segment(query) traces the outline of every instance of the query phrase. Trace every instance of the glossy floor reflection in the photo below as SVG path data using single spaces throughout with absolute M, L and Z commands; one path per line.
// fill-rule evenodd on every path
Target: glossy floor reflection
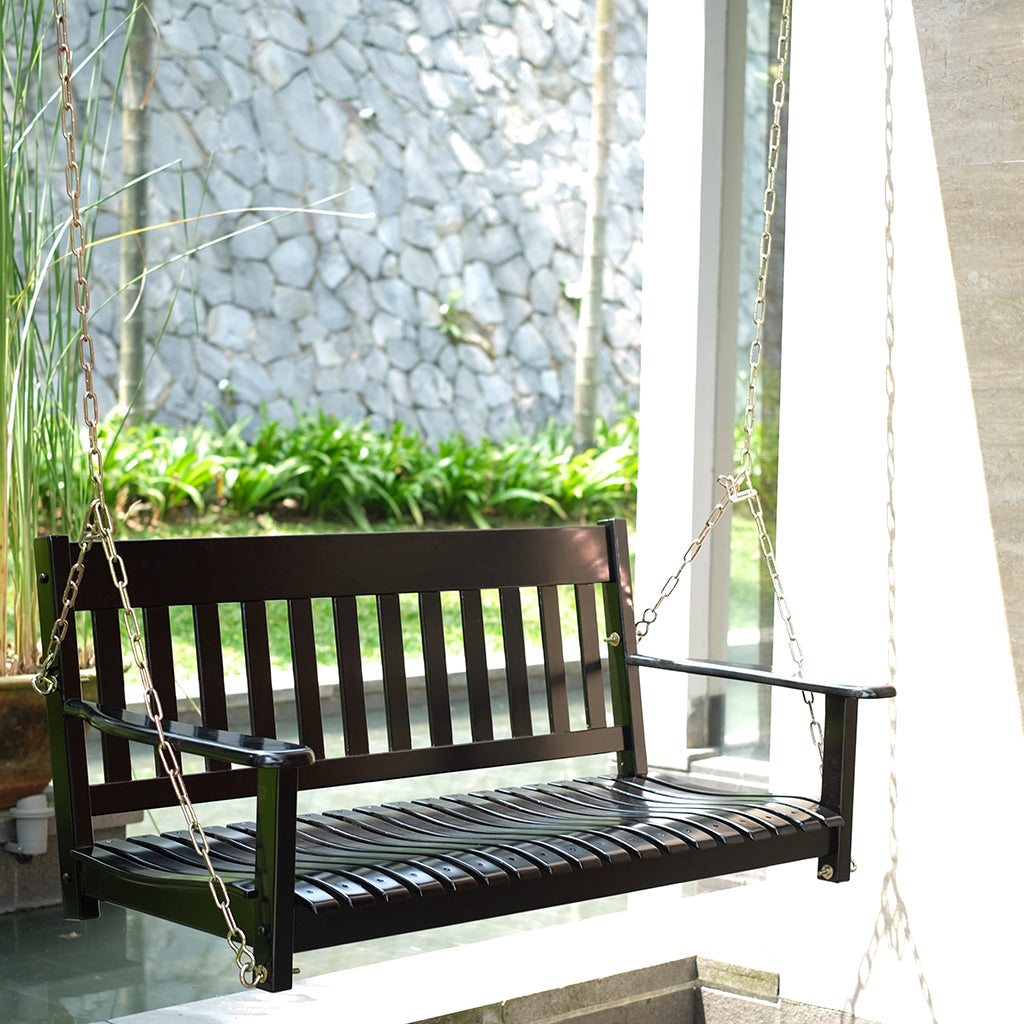
M 95 1024 L 142 1011 L 167 1007 L 238 991 L 239 983 L 233 956 L 225 940 L 106 904 L 99 919 L 83 922 L 64 922 L 59 907 L 0 916 L 0 1024 Z M 304 978 L 626 909 L 625 895 L 592 902 L 420 932 L 302 954 L 295 959 Z M 300 793 L 300 812 L 488 788 L 497 782 L 492 772 L 468 772 L 355 786 L 340 791 Z M 502 782 L 509 784 L 606 772 L 611 767 L 607 756 L 502 769 Z M 199 805 L 200 820 L 210 823 L 252 820 L 252 803 L 242 800 L 228 803 Z M 178 807 L 156 810 L 128 831 L 133 834 L 164 831 L 183 827 Z
M 0 916 L 0 1024 L 96 1024 L 146 1010 L 173 1006 L 240 990 L 233 955 L 225 940 L 108 905 L 99 919 L 85 922 L 64 922 L 60 907 Z M 381 939 L 298 955 L 296 962 L 303 978 L 625 910 L 626 895 L 595 901 Z M 300 813 L 511 785 L 607 773 L 615 768 L 607 754 L 578 759 L 388 781 L 299 794 Z M 249 800 L 199 805 L 200 820 L 210 824 L 252 820 L 255 811 Z M 159 809 L 128 829 L 132 835 L 182 828 L 179 808 Z M 367 697 L 371 744 L 387 749 L 382 695 L 374 692 Z M 281 706 L 277 734 L 283 739 L 297 738 L 294 708 Z M 411 711 L 414 737 L 428 734 L 424 702 L 413 701 Z M 340 745 L 341 725 L 337 712 L 325 699 L 324 718 L 328 734 Z M 89 734 L 90 759 L 98 780 L 101 755 L 96 731 Z M 458 699 L 453 703 L 453 724 L 468 727 L 468 708 Z M 134 767 L 137 773 L 153 774 L 153 757 L 148 750 Z M 537 690 L 537 723 L 547 719 L 542 690 Z M 583 719 L 582 686 L 571 712 Z M 500 694 L 495 699 L 496 716 L 500 714 Z M 723 885 L 719 879 L 701 887 Z
M 0 1020 L 7 1024 L 87 1024 L 238 991 L 238 979 L 232 956 L 224 940 L 107 905 L 99 919 L 86 922 L 65 922 L 57 908 L 0 916 Z M 304 978 L 387 960 L 624 909 L 626 897 L 616 897 L 591 903 L 445 928 L 304 954 L 296 959 Z

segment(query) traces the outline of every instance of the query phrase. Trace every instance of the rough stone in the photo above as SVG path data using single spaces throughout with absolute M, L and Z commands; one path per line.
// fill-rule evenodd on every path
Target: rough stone
M 372 319 L 372 329 L 374 341 L 380 348 L 381 352 L 390 352 L 391 346 L 396 345 L 405 339 L 405 325 L 403 320 L 386 312 L 380 311 L 375 314 Z
M 306 288 L 311 282 L 316 269 L 317 248 L 313 239 L 308 236 L 296 236 L 286 241 L 276 248 L 270 257 L 270 262 L 277 279 L 280 283 L 298 288 Z
M 430 163 L 425 152 L 420 146 L 413 144 L 406 151 L 404 166 L 407 194 L 410 200 L 417 201 L 430 205 L 443 202 L 448 196 L 437 174 Z
M 483 324 L 496 324 L 500 322 L 502 315 L 500 298 L 489 269 L 486 263 L 477 261 L 468 264 L 465 268 L 463 279 L 464 287 L 462 296 L 463 308 Z
M 331 291 L 337 288 L 347 276 L 352 266 L 340 251 L 329 252 L 321 258 L 318 267 L 318 271 L 321 281 Z
M 389 347 L 389 354 L 392 364 L 402 371 L 409 372 L 421 362 L 421 353 L 419 347 L 415 342 L 405 339 L 401 339 L 391 343 Z
M 405 324 L 415 322 L 417 315 L 417 307 L 414 293 L 412 287 L 404 281 L 396 279 L 378 281 L 370 285 L 371 293 L 378 308 L 390 313 Z
M 310 293 L 306 290 L 278 284 L 274 291 L 272 302 L 272 312 L 277 316 L 287 321 L 298 322 L 313 314 L 314 309 Z
M 505 312 L 504 323 L 507 329 L 511 332 L 515 331 L 521 324 L 529 318 L 533 310 L 529 302 L 515 296 L 503 296 L 503 308 Z
M 510 349 L 512 355 L 521 362 L 529 366 L 540 368 L 547 367 L 550 363 L 551 358 L 546 344 L 542 336 L 532 324 L 526 323 L 516 331 L 513 337 Z
M 304 68 L 303 59 L 296 50 L 287 48 L 274 40 L 269 40 L 260 47 L 253 59 L 254 66 L 262 79 L 271 90 L 280 91 Z
M 450 406 L 454 393 L 452 382 L 439 367 L 421 362 L 410 374 L 410 388 L 417 404 L 425 408 L 442 409 Z
M 271 316 L 254 317 L 251 350 L 253 358 L 265 364 L 284 357 L 295 358 L 300 352 L 300 334 L 294 325 Z M 304 337 L 303 342 L 308 341 Z
M 505 379 L 500 377 L 485 378 L 482 384 L 483 400 L 491 410 L 507 406 L 514 398 L 515 392 Z M 503 436 L 499 434 L 493 436 Z
M 501 224 L 485 229 L 483 236 L 482 257 L 490 264 L 496 266 L 505 262 L 522 251 L 522 245 L 516 231 L 511 225 Z
M 529 298 L 535 310 L 544 314 L 552 314 L 556 311 L 561 294 L 561 287 L 558 280 L 552 271 L 545 267 L 541 267 L 532 277 L 529 290 Z
M 533 211 L 522 214 L 520 234 L 523 243 L 522 252 L 531 271 L 536 271 L 550 264 L 554 248 L 554 241 L 551 230 L 551 218 L 540 211 Z
M 187 245 L 266 220 L 270 222 L 193 255 L 195 298 L 175 311 L 171 275 L 155 275 L 146 294 L 151 314 L 167 324 L 164 349 L 151 376 L 150 393 L 168 417 L 191 423 L 201 395 L 227 414 L 258 413 L 259 402 L 336 410 L 381 424 L 399 413 L 430 436 L 453 425 L 472 436 L 569 416 L 575 317 L 559 282 L 578 280 L 586 214 L 583 197 L 591 72 L 592 4 L 576 0 L 309 0 L 298 17 L 295 3 L 263 7 L 249 0 L 194 0 L 188 17 L 161 21 L 162 58 L 149 106 L 154 118 L 152 160 L 181 167 L 151 182 L 151 219 L 169 221 L 218 208 L 291 208 L 295 213 L 255 212 L 230 223 L 199 222 Z M 635 393 L 638 361 L 641 265 L 643 93 L 646 5 L 621 0 L 615 70 L 618 93 L 609 164 L 609 203 L 603 396 Z M 456 307 L 468 317 L 466 338 L 457 340 L 438 331 L 438 305 L 457 292 Z M 371 214 L 365 221 L 314 215 L 301 209 L 336 193 L 345 194 L 325 208 Z M 183 243 L 167 231 L 152 238 L 150 260 L 172 259 Z M 248 390 L 231 410 L 216 382 L 240 377 Z M 255 394 L 260 377 L 240 369 L 247 358 L 269 368 L 266 394 Z M 206 313 L 206 339 L 198 345 L 187 305 Z M 449 409 L 427 405 L 417 392 L 448 395 Z M 96 274 L 116 281 L 116 262 L 107 270 L 97 250 Z M 117 185 L 98 183 L 99 195 Z
M 342 62 L 333 47 L 319 50 L 307 60 L 310 72 L 316 82 L 326 94 L 338 100 L 352 100 L 359 94 L 356 80 L 351 71 Z
M 428 249 L 433 249 L 438 241 L 433 212 L 422 206 L 415 204 L 404 204 L 400 214 L 401 236 L 404 245 Z
M 526 298 L 529 293 L 530 272 L 528 264 L 521 257 L 516 257 L 505 262 L 495 270 L 494 279 L 500 293 Z
M 372 316 L 375 310 L 374 303 L 369 291 L 369 283 L 366 276 L 357 270 L 347 279 L 341 292 L 341 298 L 346 308 L 357 321 L 368 321 Z
M 585 31 L 577 19 L 572 18 L 565 10 L 556 9 L 553 13 L 553 41 L 559 57 L 563 64 L 567 67 L 573 66 L 581 57 L 586 39 Z
M 208 336 L 213 344 L 234 351 L 242 351 L 246 349 L 251 339 L 253 324 L 252 315 L 247 311 L 232 305 L 225 304 L 212 308 L 207 323 Z
M 423 435 L 428 444 L 435 444 L 454 433 L 458 428 L 457 421 L 451 412 L 445 409 L 423 409 L 418 413 L 423 426 Z
M 400 261 L 401 274 L 404 280 L 415 288 L 424 289 L 432 293 L 436 290 L 439 278 L 438 270 L 431 254 L 423 249 L 412 247 L 405 247 L 402 251 Z
M 421 0 L 419 14 L 420 28 L 424 35 L 431 39 L 456 31 L 457 25 L 445 0 Z
M 368 279 L 375 279 L 380 269 L 381 262 L 386 251 L 384 247 L 375 237 L 353 229 L 343 228 L 339 233 L 341 244 L 349 261 L 354 266 L 360 269 Z

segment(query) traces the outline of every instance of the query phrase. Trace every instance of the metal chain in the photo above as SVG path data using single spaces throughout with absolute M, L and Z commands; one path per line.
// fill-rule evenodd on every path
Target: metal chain
M 636 624 L 636 635 L 638 640 L 643 639 L 657 618 L 661 604 L 674 592 L 682 574 L 696 558 L 710 534 L 732 502 L 746 497 L 746 492 L 738 493 L 735 477 L 730 476 L 719 476 L 716 482 L 726 490 L 725 496 L 716 504 L 701 530 L 684 555 L 683 560 L 676 572 L 667 579 L 653 605 L 645 609 L 640 619 Z
M 93 386 L 94 348 L 88 325 L 90 306 L 89 290 L 85 272 L 85 237 L 80 210 L 80 170 L 75 151 L 76 134 L 75 111 L 72 89 L 72 53 L 68 42 L 66 0 L 54 0 L 58 45 L 58 67 L 62 92 L 61 127 L 67 146 L 66 185 L 71 204 L 71 247 L 78 268 L 74 286 L 74 303 L 80 319 L 79 356 L 85 382 L 84 412 L 89 444 L 89 472 L 93 490 L 81 536 L 79 554 L 64 589 L 61 612 L 54 627 L 34 686 L 42 693 L 52 693 L 57 685 L 52 669 L 66 635 L 85 568 L 85 556 L 96 540 L 102 544 L 112 580 L 120 595 L 122 613 L 136 667 L 143 686 L 146 714 L 157 732 L 157 754 L 181 808 L 192 846 L 209 874 L 209 889 L 227 927 L 227 941 L 234 955 L 242 985 L 251 989 L 267 979 L 267 967 L 259 965 L 232 913 L 226 885 L 213 866 L 210 845 L 188 793 L 177 753 L 166 737 L 163 724 L 164 712 L 152 679 L 137 615 L 129 599 L 127 570 L 114 544 L 112 519 L 105 499 L 102 470 L 103 455 L 99 443 L 99 408 Z
M 759 269 L 753 313 L 754 337 L 749 350 L 749 374 L 744 420 L 744 440 L 736 472 L 731 476 L 720 476 L 716 482 L 725 489 L 725 496 L 716 504 L 701 530 L 685 553 L 678 570 L 666 580 L 654 604 L 644 610 L 636 627 L 637 641 L 642 640 L 656 620 L 661 605 L 675 590 L 682 574 L 695 559 L 712 531 L 731 504 L 742 501 L 747 503 L 757 527 L 761 551 L 771 578 L 777 607 L 787 630 L 789 652 L 795 668 L 794 677 L 802 679 L 804 658 L 776 565 L 773 547 L 767 530 L 762 504 L 753 480 L 752 442 L 757 412 L 757 393 L 763 343 L 762 339 L 767 303 L 767 285 L 772 246 L 772 224 L 776 201 L 776 179 L 782 140 L 782 113 L 786 96 L 785 74 L 789 55 L 791 0 L 784 0 L 776 51 L 777 64 L 772 96 L 773 118 L 769 135 L 766 183 L 762 206 L 764 221 L 760 247 Z M 823 762 L 823 731 L 814 709 L 814 694 L 804 691 L 803 698 L 809 710 L 811 738 Z

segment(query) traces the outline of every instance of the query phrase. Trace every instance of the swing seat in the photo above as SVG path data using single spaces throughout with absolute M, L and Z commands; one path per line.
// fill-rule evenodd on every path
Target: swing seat
M 291 987 L 294 953 L 806 859 L 816 860 L 819 878 L 848 880 L 858 699 L 891 696 L 894 688 L 815 684 L 710 662 L 671 662 L 636 654 L 625 523 L 610 521 L 590 527 L 347 535 L 128 541 L 118 546 L 144 627 L 147 658 L 164 713 L 164 733 L 177 752 L 235 918 L 268 974 L 261 986 L 273 992 Z M 117 591 L 98 546 L 90 552 L 48 704 L 65 916 L 93 918 L 104 900 L 219 935 L 226 929 L 187 829 L 99 842 L 92 835 L 93 815 L 176 805 L 174 786 L 152 754 L 160 739 L 152 721 L 128 706 Z M 820 797 L 798 797 L 719 791 L 696 785 L 682 772 L 648 771 L 638 673 L 640 665 L 800 688 L 825 695 L 824 758 Z M 61 608 L 62 583 L 79 552 L 65 537 L 37 541 L 42 629 L 48 636 Z M 434 797 L 417 777 L 487 768 L 500 777 L 485 788 Z M 88 613 L 97 666 L 98 702 L 84 700 L 76 655 L 83 614 Z M 218 825 L 203 804 L 247 797 L 248 819 Z M 288 650 L 277 650 L 266 607 L 277 600 L 287 605 Z M 539 618 L 541 672 L 530 672 L 523 621 Z M 90 778 L 85 726 L 94 727 L 102 749 L 102 771 Z M 498 591 L 501 621 L 486 622 L 480 593 Z M 372 805 L 346 799 L 346 786 L 384 791 Z M 576 623 L 572 657 L 565 657 L 561 611 Z M 421 652 L 413 652 L 402 619 L 418 621 Z M 194 665 L 175 665 L 174 650 L 194 651 Z M 599 755 L 603 770 L 575 773 L 571 762 L 591 765 Z M 290 664 L 286 681 L 275 675 L 274 661 Z M 230 671 L 232 656 L 245 663 L 236 680 Z M 569 768 L 540 764 L 570 758 Z

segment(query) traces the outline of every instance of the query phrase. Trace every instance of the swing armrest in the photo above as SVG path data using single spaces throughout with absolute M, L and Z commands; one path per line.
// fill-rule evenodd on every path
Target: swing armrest
M 314 763 L 315 755 L 309 747 L 282 741 L 165 720 L 163 726 L 165 738 L 176 751 L 258 768 L 278 768 L 306 766 Z M 119 708 L 78 699 L 67 699 L 63 706 L 65 714 L 82 719 L 104 733 L 155 747 L 160 745 L 160 738 L 154 723 L 145 715 Z
M 625 660 L 628 665 L 759 683 L 849 699 L 869 699 L 895 697 L 896 689 L 893 685 L 863 686 L 839 683 L 823 683 L 785 676 L 761 669 L 734 665 L 717 661 L 683 660 L 679 661 L 634 653 L 626 653 Z

